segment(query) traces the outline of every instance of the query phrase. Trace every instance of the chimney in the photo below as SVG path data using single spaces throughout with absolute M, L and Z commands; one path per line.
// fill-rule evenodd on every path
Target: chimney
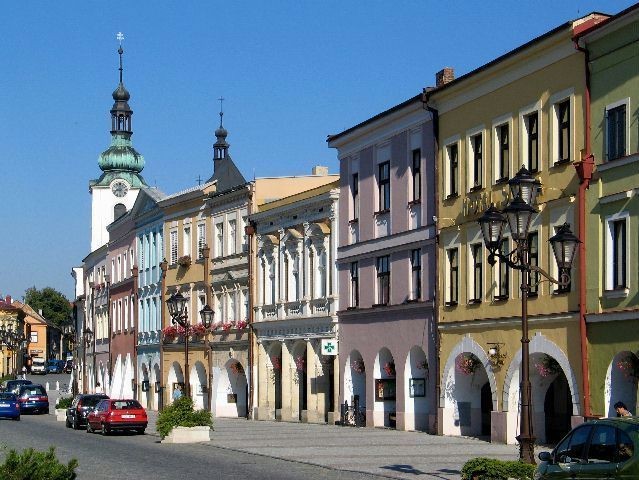
M 12 299 L 11 295 L 7 295 L 5 299 L 5 303 L 9 305 L 13 304 L 12 303 Z
M 448 83 L 455 79 L 454 72 L 454 68 L 450 67 L 446 67 L 436 73 L 436 87 L 439 87 Z
M 38 309 L 38 313 L 41 317 L 42 315 L 42 309 Z
M 321 166 L 317 165 L 319 166 L 314 166 L 312 169 L 312 175 L 321 176 L 327 176 L 329 172 L 328 167 L 324 166 Z

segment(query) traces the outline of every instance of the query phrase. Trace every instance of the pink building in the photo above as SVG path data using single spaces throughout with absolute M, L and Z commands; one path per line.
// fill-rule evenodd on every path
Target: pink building
M 345 131 L 328 137 L 329 147 L 337 148 L 340 163 L 339 230 L 338 253 L 339 317 L 340 402 L 350 408 L 346 421 L 373 426 L 395 427 L 401 430 L 419 430 L 436 432 L 436 394 L 437 360 L 434 304 L 436 269 L 435 188 L 435 152 L 432 114 L 422 106 L 420 94 Z

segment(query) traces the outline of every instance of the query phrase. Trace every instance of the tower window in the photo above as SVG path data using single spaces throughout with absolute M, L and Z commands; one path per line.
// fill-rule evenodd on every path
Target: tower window
M 127 210 L 125 205 L 120 203 L 119 203 L 114 206 L 114 220 L 116 220 L 126 213 Z

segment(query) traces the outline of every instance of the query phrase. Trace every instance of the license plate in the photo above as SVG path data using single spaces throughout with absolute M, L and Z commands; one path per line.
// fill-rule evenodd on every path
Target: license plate
M 135 418 L 135 415 L 122 415 L 122 418 L 126 419 L 130 419 Z
M 8 407 L 11 406 L 7 403 L 0 403 L 0 407 Z

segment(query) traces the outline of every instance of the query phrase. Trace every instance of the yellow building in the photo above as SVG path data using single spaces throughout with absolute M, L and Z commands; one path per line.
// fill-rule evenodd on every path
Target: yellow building
M 584 142 L 585 79 L 583 54 L 572 45 L 573 29 L 598 20 L 600 16 L 592 15 L 568 22 L 455 80 L 451 68 L 438 73 L 438 86 L 424 92 L 425 105 L 438 117 L 438 227 L 440 364 L 439 369 L 439 433 L 447 435 L 489 435 L 493 441 L 514 443 L 519 429 L 519 405 L 522 323 L 519 273 L 499 261 L 491 267 L 477 220 L 492 203 L 501 210 L 509 200 L 508 182 L 523 165 L 542 183 L 528 238 L 531 262 L 558 278 L 557 268 L 548 240 L 565 221 L 577 231 L 576 198 L 579 182 L 573 163 L 579 161 Z M 572 284 L 566 288 L 532 279 L 529 309 L 533 430 L 538 442 L 556 442 L 583 414 L 583 403 L 577 281 L 580 273 L 572 267 Z M 515 246 L 506 227 L 502 253 L 511 252 Z
M 27 304 L 16 301 L 12 304 L 24 312 L 25 334 L 28 338 L 28 342 L 25 360 L 27 368 L 29 369 L 33 358 L 38 357 L 48 360 L 49 358 L 48 354 L 47 333 L 48 323 L 40 314 Z
M 13 304 L 12 297 L 8 296 L 4 299 L 0 298 L 0 353 L 1 357 L 0 372 L 0 378 L 9 375 L 14 375 L 22 369 L 23 361 L 22 351 L 24 351 L 21 345 L 14 341 L 17 335 L 10 335 L 14 332 L 25 333 L 24 312 Z

